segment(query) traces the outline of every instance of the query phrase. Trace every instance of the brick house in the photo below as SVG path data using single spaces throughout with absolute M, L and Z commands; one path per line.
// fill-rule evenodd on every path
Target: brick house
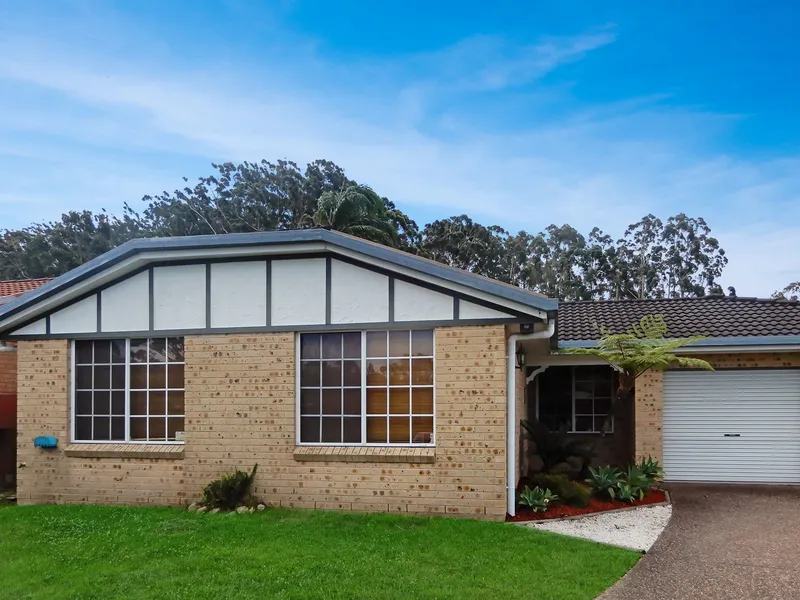
M 12 344 L 0 344 L 0 489 L 13 485 L 16 472 L 16 416 L 17 370 L 16 347 Z M 33 290 L 48 282 L 49 278 L 40 279 L 12 280 L 0 281 L 0 307 L 25 293 Z
M 514 487 L 526 467 L 525 445 L 519 433 L 519 419 L 530 415 L 594 440 L 610 379 L 608 367 L 558 354 L 559 344 L 594 343 L 581 330 L 587 318 L 582 303 L 560 305 L 553 299 L 324 229 L 131 241 L 0 309 L 0 336 L 18 343 L 18 502 L 76 502 L 179 505 L 199 497 L 201 486 L 224 471 L 260 464 L 254 491 L 272 504 L 299 507 L 462 515 L 499 520 L 514 509 Z M 673 457 L 667 410 L 675 388 L 669 375 L 648 377 L 637 391 L 636 414 L 618 415 L 614 433 L 602 440 L 602 460 L 624 462 L 627 450 Z M 754 343 L 738 345 L 733 337 L 696 351 L 716 351 L 721 362 L 741 359 L 745 368 L 790 363 L 792 334 L 770 341 L 744 333 Z M 790 385 L 780 409 L 793 419 L 800 402 Z M 35 448 L 36 436 L 56 437 L 56 449 Z M 651 312 L 667 311 L 644 302 L 630 304 Z M 763 307 L 797 310 L 795 305 L 763 303 Z M 695 301 L 701 312 L 713 304 Z M 777 475 L 800 478 L 789 469 Z M 674 457 L 686 451 L 678 444 Z

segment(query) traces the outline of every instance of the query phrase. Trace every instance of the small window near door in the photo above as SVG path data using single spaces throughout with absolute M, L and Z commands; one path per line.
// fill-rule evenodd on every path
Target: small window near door
M 550 367 L 538 376 L 538 419 L 552 431 L 564 431 L 576 433 L 600 433 L 605 419 L 610 409 L 613 394 L 614 378 L 614 371 L 609 366 L 578 366 L 574 367 Z M 613 432 L 613 419 L 609 432 Z

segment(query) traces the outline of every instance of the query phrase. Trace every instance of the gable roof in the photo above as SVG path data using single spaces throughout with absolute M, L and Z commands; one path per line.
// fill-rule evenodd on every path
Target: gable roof
M 102 284 L 102 279 L 112 278 L 115 268 L 122 268 L 138 258 L 141 263 L 160 261 L 159 256 L 171 261 L 176 256 L 208 256 L 227 251 L 245 253 L 249 247 L 253 253 L 259 247 L 286 246 L 289 252 L 294 248 L 307 252 L 309 248 L 350 254 L 369 259 L 376 259 L 391 268 L 403 269 L 482 293 L 541 312 L 556 311 L 559 302 L 539 294 L 451 267 L 401 251 L 337 232 L 323 229 L 307 229 L 164 238 L 141 238 L 132 240 L 43 285 L 38 289 L 0 307 L 0 319 L 3 330 L 15 326 L 7 320 L 28 309 L 38 313 L 37 304 L 58 295 L 70 294 L 82 284 L 89 290 Z
M 729 343 L 756 343 L 767 340 L 771 343 L 800 342 L 800 320 L 800 304 L 784 300 L 712 296 L 696 298 L 620 300 L 606 301 L 564 302 L 560 304 L 558 314 L 558 342 L 561 347 L 588 345 L 599 338 L 598 325 L 605 327 L 616 333 L 622 333 L 647 314 L 662 314 L 668 326 L 667 337 L 684 337 L 700 335 L 710 338 L 698 345 L 709 345 Z

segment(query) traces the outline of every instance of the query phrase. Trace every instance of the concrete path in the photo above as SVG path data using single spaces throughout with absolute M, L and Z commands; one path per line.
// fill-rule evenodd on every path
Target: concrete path
M 674 500 L 672 520 L 652 549 L 619 583 L 599 597 L 603 600 L 644 600 L 737 599 L 780 600 L 800 599 L 800 487 L 736 486 L 704 486 L 683 484 L 667 486 Z

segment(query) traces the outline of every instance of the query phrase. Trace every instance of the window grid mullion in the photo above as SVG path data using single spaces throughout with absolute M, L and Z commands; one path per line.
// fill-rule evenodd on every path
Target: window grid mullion
M 366 407 L 367 403 L 366 366 L 367 357 L 366 340 L 366 331 L 362 331 L 361 334 L 361 390 L 361 443 L 362 445 L 367 443 L 367 412 Z
M 126 338 L 125 349 L 125 372 L 124 393 L 125 427 L 125 442 L 131 442 L 130 431 L 130 380 L 130 338 Z

